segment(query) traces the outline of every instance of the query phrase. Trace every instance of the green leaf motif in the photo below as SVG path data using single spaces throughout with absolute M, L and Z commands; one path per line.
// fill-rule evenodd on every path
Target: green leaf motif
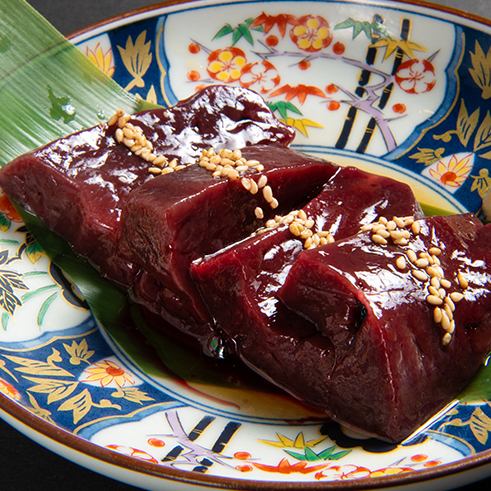
M 38 313 L 37 318 L 37 323 L 40 328 L 43 325 L 45 317 L 49 309 L 49 308 L 56 298 L 57 298 L 58 294 L 59 293 L 55 292 L 44 301 Z
M 0 213 L 0 230 L 4 232 L 8 231 L 9 230 L 11 225 L 11 222 L 4 213 Z
M 227 35 L 232 33 L 234 30 L 230 24 L 226 24 L 220 29 L 217 32 L 212 39 L 213 40 L 221 38 Z
M 278 112 L 283 119 L 288 118 L 288 111 L 299 115 L 303 114 L 295 105 L 288 101 L 279 101 L 275 102 L 268 102 L 267 104 L 272 112 Z
M 372 30 L 374 26 L 372 23 L 365 21 L 358 21 L 352 18 L 348 18 L 348 19 L 342 22 L 337 24 L 334 28 L 335 30 L 346 29 L 352 29 L 353 31 L 352 35 L 352 39 L 356 39 L 361 33 L 364 33 L 366 37 L 370 40 L 372 39 Z
M 327 448 L 318 453 L 317 453 L 309 447 L 304 448 L 304 454 L 299 453 L 294 451 L 284 450 L 287 454 L 296 459 L 302 461 L 312 462 L 329 460 L 331 461 L 340 459 L 344 457 L 349 454 L 352 450 L 344 450 L 337 452 L 333 452 L 336 450 L 336 445 Z
M 51 106 L 50 109 L 50 115 L 55 121 L 62 120 L 66 123 L 69 123 L 75 119 L 76 111 L 72 103 L 70 98 L 66 96 L 56 97 L 52 89 L 49 85 L 48 90 L 48 95 Z
M 0 35 L 0 53 L 5 53 L 9 50 L 12 45 L 12 44 L 8 36 Z
M 7 312 L 3 312 L 1 318 L 1 322 L 2 328 L 5 332 L 7 330 L 10 317 L 8 313 Z

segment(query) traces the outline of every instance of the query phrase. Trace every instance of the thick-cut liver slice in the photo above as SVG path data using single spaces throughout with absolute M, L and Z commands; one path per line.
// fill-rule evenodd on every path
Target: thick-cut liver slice
M 206 350 L 214 333 L 210 318 L 190 277 L 189 269 L 192 260 L 216 251 L 251 234 L 269 217 L 299 207 L 317 194 L 338 168 L 328 162 L 284 148 L 267 145 L 258 145 L 244 148 L 241 152 L 246 159 L 259 161 L 264 167 L 264 172 L 245 174 L 257 181 L 260 175 L 266 176 L 275 197 L 279 202 L 279 207 L 274 210 L 266 203 L 261 191 L 253 195 L 243 187 L 240 180 L 230 180 L 226 178 L 213 178 L 211 173 L 198 166 L 194 166 L 151 180 L 131 193 L 123 210 L 122 218 L 121 250 L 141 269 L 133 287 L 133 299 L 164 318 L 167 322 L 199 339 Z M 265 220 L 257 220 L 254 211 L 259 206 L 264 210 Z
M 285 225 L 269 232 L 249 238 L 194 263 L 192 267 L 192 274 L 217 325 L 234 344 L 239 357 L 255 371 L 300 399 L 327 410 L 325 388 L 336 363 L 335 336 L 329 338 L 321 334 L 314 326 L 279 303 L 277 294 L 296 258 L 303 251 L 303 242 L 292 235 Z M 317 230 L 331 230 L 336 240 L 356 233 L 362 224 L 369 223 L 379 215 L 412 215 L 421 213 L 409 187 L 394 180 L 370 174 L 354 168 L 341 168 L 330 180 L 319 195 L 304 207 L 307 214 L 315 219 Z M 348 311 L 341 302 L 339 312 Z M 343 328 L 338 334 L 343 337 Z
M 310 251 L 303 252 L 293 266 L 279 294 L 282 301 L 292 310 L 312 321 L 318 333 L 332 344 L 332 355 L 336 361 L 331 372 L 325 374 L 318 372 L 316 383 L 320 400 L 335 419 L 353 427 L 361 428 L 384 439 L 398 441 L 405 437 L 459 393 L 477 371 L 491 347 L 491 293 L 489 287 L 491 280 L 491 224 L 485 227 L 475 218 L 468 215 L 422 219 L 419 238 L 407 246 L 379 245 L 372 242 L 368 232 Z M 433 245 L 441 246 L 442 253 L 439 257 L 445 277 L 453 283 L 448 292 L 463 290 L 465 298 L 457 303 L 454 315 L 456 326 L 452 339 L 446 347 L 441 341 L 445 331 L 433 319 L 434 306 L 427 301 L 427 284 L 415 278 L 409 269 L 401 270 L 395 266 L 396 259 L 412 248 L 417 254 Z M 458 271 L 462 270 L 470 286 L 464 291 L 455 280 Z M 349 306 L 343 310 L 347 322 L 339 329 L 339 305 Z M 355 312 L 364 312 L 361 318 Z
M 114 250 L 119 238 L 121 211 L 129 192 L 154 178 L 148 173 L 149 164 L 128 150 L 124 145 L 116 143 L 114 136 L 115 128 L 103 124 L 72 134 L 16 159 L 0 172 L 0 185 L 9 196 L 41 218 L 49 228 L 65 238 L 78 253 L 85 256 L 107 276 L 125 285 L 130 283 L 134 274 L 134 266 Z M 159 109 L 135 114 L 130 122 L 142 128 L 145 135 L 153 144 L 155 152 L 171 158 L 176 157 L 182 163 L 193 163 L 203 148 L 241 148 L 247 145 L 265 143 L 286 147 L 293 139 L 294 131 L 278 121 L 258 95 L 246 89 L 213 85 L 170 109 Z

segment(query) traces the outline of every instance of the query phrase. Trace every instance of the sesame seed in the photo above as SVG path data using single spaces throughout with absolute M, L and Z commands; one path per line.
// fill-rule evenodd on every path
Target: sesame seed
M 360 231 L 365 232 L 372 230 L 372 224 L 365 224 L 367 225 L 363 225 L 360 229 Z
M 271 203 L 273 196 L 272 188 L 269 186 L 265 186 L 262 191 L 264 199 L 269 203 Z
M 439 292 L 438 291 L 435 287 L 431 286 L 430 287 L 429 285 L 428 290 L 430 294 L 435 296 L 439 296 Z
M 257 194 L 259 189 L 257 183 L 252 179 L 250 179 L 250 188 L 249 192 L 254 195 Z
M 432 305 L 441 306 L 443 303 L 442 299 L 437 296 L 433 295 L 429 295 L 426 297 L 426 301 Z
M 459 281 L 460 286 L 464 289 L 468 288 L 468 284 L 469 285 L 467 280 L 461 271 L 457 275 L 458 283 Z
M 452 293 L 450 296 L 446 296 L 444 301 L 450 308 L 452 312 L 454 312 L 456 308 L 452 298 Z
M 266 175 L 261 175 L 257 183 L 260 189 L 265 187 L 268 181 L 268 179 Z
M 429 253 L 432 255 L 439 256 L 441 253 L 442 252 L 440 248 L 436 247 L 432 247 L 429 249 Z
M 432 277 L 430 282 L 432 286 L 438 289 L 439 288 L 440 288 L 441 281 L 440 279 L 436 277 Z
M 393 220 L 399 228 L 403 228 L 405 227 L 405 223 L 404 220 L 399 217 L 393 217 Z
M 417 235 L 420 233 L 421 227 L 420 223 L 416 221 L 412 223 L 411 228 L 414 234 Z
M 306 212 L 303 210 L 299 210 L 297 215 L 300 219 L 304 220 L 308 220 L 306 219 L 308 218 Z
M 426 269 L 427 273 L 431 276 L 439 277 L 442 278 L 443 276 L 444 275 L 440 275 L 438 270 L 433 266 L 431 266 Z
M 168 174 L 174 172 L 174 169 L 169 167 L 164 167 L 161 171 L 162 174 Z
M 314 224 L 315 226 L 315 221 L 313 219 L 309 219 L 305 221 L 305 226 L 308 228 L 313 228 Z
M 451 342 L 452 336 L 447 332 L 442 338 L 442 344 L 445 346 L 449 344 Z
M 162 173 L 162 169 L 161 169 L 157 167 L 149 167 L 148 170 L 149 173 L 156 175 L 160 175 Z
M 374 243 L 379 244 L 385 245 L 387 244 L 387 240 L 383 237 L 381 235 L 375 234 L 371 236 L 371 238 Z
M 415 269 L 417 270 L 415 270 L 412 271 L 413 276 L 418 279 L 422 281 L 426 281 L 428 278 L 427 274 L 424 271 Z
M 379 219 L 379 223 L 381 223 L 385 225 L 389 222 L 388 221 L 387 218 L 383 217 L 380 217 Z
M 460 302 L 464 297 L 464 295 L 462 293 L 458 292 L 453 292 L 448 296 L 455 302 Z
M 402 270 L 406 269 L 406 261 L 404 257 L 403 256 L 399 256 L 396 261 L 396 265 L 398 269 Z
M 405 246 L 406 245 L 409 243 L 408 239 L 404 238 L 397 240 L 394 241 L 394 244 L 399 245 Z
M 442 312 L 442 317 L 441 324 L 443 329 L 448 332 L 448 331 L 450 328 L 450 320 L 446 311 L 444 309 Z
M 415 263 L 417 259 L 416 253 L 411 249 L 410 248 L 407 252 L 407 255 L 409 259 L 412 263 Z
M 313 236 L 314 235 L 312 231 L 309 229 L 303 229 L 300 235 L 301 238 L 305 240 L 306 239 Z
M 442 311 L 440 307 L 435 307 L 433 313 L 434 322 L 438 324 L 441 322 L 442 318 Z
M 247 160 L 246 163 L 247 166 L 251 167 L 255 167 L 259 165 L 260 163 L 259 161 L 255 160 Z
M 264 217 L 264 215 L 263 211 L 261 207 L 256 207 L 254 211 L 256 218 L 261 219 L 265 218 Z
M 242 186 L 248 191 L 251 189 L 251 180 L 248 178 L 242 178 L 241 181 Z
M 304 247 L 306 249 L 310 249 L 313 244 L 312 238 L 310 237 L 309 237 L 305 240 Z
M 392 220 L 386 224 L 386 228 L 390 231 L 392 231 L 396 229 L 397 227 L 396 223 Z
M 416 260 L 415 265 L 420 268 L 424 268 L 428 266 L 429 264 L 428 260 L 425 258 L 419 258 L 421 259 Z
M 447 289 L 451 287 L 451 282 L 448 280 L 444 278 L 443 277 L 440 281 L 440 283 L 442 287 Z
M 279 204 L 278 200 L 274 198 L 273 198 L 270 204 L 271 208 L 274 209 L 278 208 Z
M 244 172 L 249 170 L 249 168 L 248 167 L 244 165 L 240 165 L 235 168 L 237 171 L 238 172 Z
M 115 136 L 118 143 L 122 143 L 124 138 L 124 134 L 121 128 L 118 128 L 115 132 Z
M 320 240 L 320 244 L 321 246 L 326 245 L 329 243 L 328 239 L 324 237 L 321 237 Z
M 453 320 L 453 311 L 451 306 L 447 303 L 445 303 L 444 306 L 444 310 L 447 314 L 449 318 L 450 321 Z
M 385 229 L 379 229 L 377 233 L 379 235 L 385 238 L 389 238 L 391 236 L 390 232 Z
M 290 224 L 289 229 L 290 231 L 293 235 L 299 237 L 302 232 L 303 228 L 299 223 L 294 221 Z

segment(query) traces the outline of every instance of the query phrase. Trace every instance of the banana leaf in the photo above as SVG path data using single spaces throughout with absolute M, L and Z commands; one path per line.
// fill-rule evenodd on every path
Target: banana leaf
M 0 128 L 0 167 L 19 155 L 74 131 L 92 126 L 107 118 L 118 107 L 130 113 L 153 107 L 144 101 L 138 100 L 101 72 L 24 0 L 0 0 Z M 220 370 L 215 370 L 203 361 L 179 347 L 171 340 L 156 334 L 144 321 L 140 312 L 129 303 L 126 293 L 102 278 L 90 264 L 76 255 L 65 241 L 48 230 L 39 218 L 19 208 L 26 224 L 55 264 L 59 265 L 87 302 L 100 325 L 147 371 L 155 371 L 158 365 L 151 361 L 151 356 L 142 356 L 142 343 L 134 343 L 127 324 L 136 325 L 156 350 L 160 358 L 172 372 L 184 378 L 193 378 L 200 375 L 208 380 L 224 381 Z M 466 401 L 491 398 L 491 367 L 486 365 L 461 397 Z M 449 213 L 424 204 L 423 209 L 428 215 Z

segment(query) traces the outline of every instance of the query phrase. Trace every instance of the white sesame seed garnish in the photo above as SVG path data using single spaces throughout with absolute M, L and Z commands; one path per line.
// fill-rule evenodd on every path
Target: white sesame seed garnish
M 443 300 L 437 296 L 433 295 L 428 295 L 426 298 L 426 299 L 429 304 L 439 306 L 443 304 Z
M 442 338 L 442 343 L 445 347 L 446 346 L 451 342 L 452 336 L 447 332 Z
M 414 277 L 421 281 L 425 281 L 428 280 L 428 276 L 427 275 L 424 271 L 416 269 L 411 271 Z
M 377 244 L 383 245 L 387 245 L 387 243 L 388 243 L 386 239 L 380 235 L 376 234 L 375 234 L 371 236 L 372 241 Z
M 455 304 L 453 301 L 452 294 L 449 295 L 451 296 L 446 296 L 444 300 L 444 301 L 449 307 L 452 312 L 454 312 L 456 307 L 455 308 Z
M 261 175 L 257 183 L 259 188 L 261 189 L 265 187 L 268 181 L 268 179 L 266 175 Z
M 256 207 L 254 213 L 255 211 L 255 214 L 256 218 L 261 219 L 265 218 L 264 217 L 264 214 L 262 208 L 260 207 Z
M 452 300 L 457 303 L 461 301 L 464 297 L 464 296 L 462 293 L 458 292 L 453 292 L 449 295 Z
M 442 317 L 442 311 L 440 307 L 436 306 L 434 309 L 433 314 L 434 322 L 438 324 L 441 323 Z
M 457 279 L 460 285 L 464 290 L 468 288 L 468 282 L 463 273 L 461 272 L 460 271 L 457 275 Z
M 405 270 L 407 265 L 406 262 L 405 258 L 403 256 L 399 256 L 396 261 L 396 265 L 398 269 L 403 270 Z
M 432 255 L 439 256 L 441 253 L 442 252 L 440 248 L 436 247 L 431 247 L 428 252 Z

